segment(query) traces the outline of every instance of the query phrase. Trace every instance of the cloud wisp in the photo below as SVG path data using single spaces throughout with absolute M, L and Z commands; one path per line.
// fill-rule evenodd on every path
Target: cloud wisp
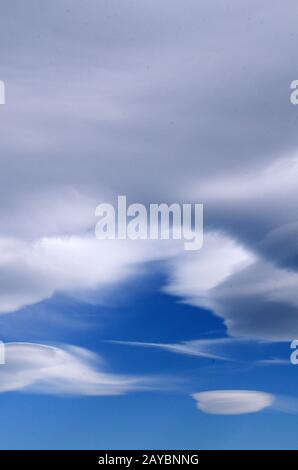
M 235 343 L 236 340 L 228 338 L 220 338 L 218 339 L 211 339 L 206 340 L 202 339 L 177 343 L 157 343 L 147 342 L 125 341 L 121 341 L 113 340 L 112 343 L 128 346 L 159 349 L 178 354 L 203 358 L 208 359 L 224 361 L 235 361 L 232 357 L 226 356 L 222 353 L 225 346 Z
M 272 351 L 276 347 L 280 346 L 280 343 L 275 344 L 271 342 L 266 342 L 243 338 L 221 337 L 223 338 L 202 339 L 198 339 L 186 341 L 182 341 L 177 343 L 161 343 L 134 341 L 109 341 L 116 344 L 133 347 L 139 347 L 151 349 L 159 349 L 171 353 L 199 358 L 200 359 L 209 359 L 213 361 L 222 361 L 254 367 L 277 366 L 287 366 L 291 365 L 290 358 L 272 356 Z
M 86 349 L 69 345 L 52 346 L 33 343 L 6 343 L 5 348 L 5 357 L 6 363 L 0 369 L 0 393 L 16 391 L 37 393 L 64 395 L 81 395 L 90 396 L 119 395 L 134 391 L 144 390 L 157 387 L 157 382 L 149 378 L 125 375 L 111 373 L 106 371 L 106 366 L 101 357 Z

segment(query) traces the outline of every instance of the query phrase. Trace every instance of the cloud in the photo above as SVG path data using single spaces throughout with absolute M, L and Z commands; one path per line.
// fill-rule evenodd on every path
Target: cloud
M 202 249 L 194 253 L 185 253 L 175 259 L 169 263 L 169 279 L 168 284 L 164 290 L 170 294 L 182 296 L 188 302 L 196 305 L 210 307 L 208 293 L 235 273 L 241 271 L 246 267 L 252 264 L 255 259 L 254 255 L 247 250 L 234 240 L 226 235 L 219 232 L 210 232 L 204 234 L 204 243 Z
M 282 267 L 295 269 L 295 261 L 297 253 L 297 244 L 295 244 L 295 235 L 297 227 L 296 218 L 296 202 L 298 195 L 296 182 L 298 174 L 298 166 L 297 149 L 291 154 L 279 155 L 270 162 L 260 168 L 251 169 L 246 172 L 237 172 L 217 178 L 210 178 L 197 192 L 205 201 L 208 208 L 209 222 L 213 227 L 218 227 L 223 231 L 246 245 L 248 249 L 253 251 L 260 256 Z M 193 198 L 196 191 L 192 190 Z
M 32 392 L 67 395 L 117 395 L 126 393 L 130 391 L 146 389 L 154 386 L 154 382 L 141 377 L 121 375 L 106 372 L 103 360 L 95 354 L 85 349 L 69 345 L 64 345 L 57 347 L 31 343 L 6 343 L 5 348 L 5 364 L 0 367 L 0 393 L 14 391 Z
M 0 288 L 0 313 L 8 313 L 49 298 L 57 292 L 63 292 L 77 297 L 81 292 L 98 290 L 100 299 L 100 290 L 110 285 L 121 282 L 130 277 L 138 275 L 141 264 L 150 261 L 164 259 L 181 251 L 181 243 L 152 241 L 108 240 L 97 240 L 93 234 L 81 236 L 45 237 L 32 241 L 8 238 L 0 238 L 0 274 L 2 281 Z
M 271 342 L 255 340 L 249 338 L 221 337 L 222 338 L 197 339 L 175 343 L 160 343 L 133 341 L 111 341 L 112 343 L 126 346 L 159 349 L 171 353 L 195 357 L 202 359 L 208 359 L 236 363 L 244 365 L 257 366 L 279 366 L 290 365 L 290 357 L 282 358 L 277 356 L 281 353 L 277 350 L 281 343 L 274 344 Z
M 196 402 L 198 409 L 204 413 L 222 415 L 235 415 L 259 412 L 266 408 L 271 407 L 274 402 L 274 395 L 267 393 L 258 391 L 238 390 L 217 390 L 215 391 L 207 391 L 193 394 L 192 396 Z
M 150 348 L 155 348 L 179 354 L 192 356 L 210 359 L 222 360 L 226 361 L 234 359 L 227 357 L 216 351 L 222 346 L 228 345 L 236 341 L 232 339 L 228 338 L 218 338 L 220 339 L 196 340 L 178 343 L 177 344 L 144 342 L 128 341 L 111 341 L 116 344 L 120 344 L 130 346 Z
M 257 365 L 264 366 L 290 366 L 291 364 L 290 359 L 271 358 L 269 359 L 261 359 L 257 361 Z
M 298 273 L 294 273 L 287 270 L 277 268 L 273 265 L 263 261 L 258 261 L 253 265 L 227 280 L 211 293 L 214 310 L 224 319 L 230 335 L 237 336 L 263 339 L 273 341 L 289 341 L 295 338 L 298 333 L 297 289 Z
M 136 200 L 163 199 L 184 198 L 194 186 L 197 191 L 213 177 L 247 172 L 283 155 L 297 146 L 296 122 L 288 98 L 288 85 L 291 81 L 296 57 L 295 39 L 297 35 L 294 0 L 290 1 L 287 10 L 275 4 L 268 22 L 266 1 L 254 1 L 240 9 L 236 1 L 224 1 L 215 8 L 210 2 L 190 0 L 187 9 L 182 11 L 180 2 L 167 0 L 161 5 L 144 0 L 123 6 L 118 1 L 104 2 L 87 1 L 83 10 L 80 2 L 66 0 L 65 5 L 55 0 L 41 11 L 36 0 L 26 1 L 26 8 L 14 0 L 1 11 L 0 44 L 10 44 L 9 50 L 2 48 L 2 70 L 7 83 L 8 102 L 3 111 L 3 135 L 0 142 L 1 160 L 0 188 L 1 211 L 9 220 L 8 229 L 15 234 L 16 229 L 7 209 L 13 205 L 16 212 L 31 213 L 30 195 L 55 194 L 69 187 L 90 194 L 98 201 L 104 195 L 127 194 Z M 271 52 L 277 28 L 280 32 L 278 50 L 273 58 Z M 51 228 L 44 226 L 44 237 Z M 14 181 L 13 198 L 10 181 Z M 59 220 L 63 229 L 67 221 Z M 38 225 L 38 219 L 33 219 L 32 225 Z
M 40 10 L 37 0 L 30 0 L 23 4 L 12 0 L 1 7 L 0 45 L 9 44 L 9 48 L 1 47 L 1 74 L 7 85 L 7 104 L 1 108 L 1 134 L 0 211 L 1 215 L 0 312 L 9 312 L 48 298 L 60 290 L 76 295 L 78 290 L 99 289 L 108 283 L 120 282 L 132 273 L 145 261 L 164 258 L 160 250 L 152 253 L 118 244 L 102 249 L 86 235 L 94 223 L 93 212 L 98 202 L 112 202 L 118 194 L 125 194 L 134 202 L 192 200 L 206 203 L 206 229 L 213 232 L 205 252 L 179 257 L 170 264 L 168 291 L 195 305 L 208 307 L 225 320 L 229 334 L 256 338 L 287 339 L 298 333 L 297 304 L 295 290 L 297 265 L 296 222 L 297 178 L 297 111 L 289 102 L 289 85 L 293 78 L 297 39 L 296 1 L 290 0 L 286 9 L 276 1 L 269 12 L 266 1 L 255 0 L 240 6 L 238 1 L 223 1 L 214 9 L 213 2 L 190 0 L 187 8 L 181 9 L 181 2 L 169 0 L 163 2 L 133 1 L 125 5 L 118 1 L 100 2 L 88 0 L 83 9 L 80 1 L 49 2 Z M 271 44 L 278 44 L 274 56 Z
M 224 319 L 229 334 L 235 337 L 262 339 L 273 341 L 288 341 L 296 337 L 298 333 L 298 300 L 297 293 L 298 273 L 261 258 L 260 254 L 242 245 L 230 235 L 215 232 L 205 234 L 205 242 L 202 250 L 190 257 L 186 254 L 176 258 L 171 265 L 171 272 L 165 292 L 182 297 L 184 301 L 192 305 L 206 307 Z

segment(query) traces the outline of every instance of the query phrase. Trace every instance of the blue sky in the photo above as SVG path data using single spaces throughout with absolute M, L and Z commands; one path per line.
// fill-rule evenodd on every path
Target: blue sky
M 11 0 L 0 7 L 0 80 L 5 82 L 6 103 L 0 107 L 0 339 L 5 343 L 5 364 L 0 366 L 1 448 L 297 448 L 294 426 L 298 408 L 296 388 L 298 368 L 290 363 L 291 341 L 298 338 L 298 245 L 297 240 L 298 110 L 290 101 L 291 82 L 297 79 L 297 1 L 289 0 L 286 8 L 279 2 L 226 0 L 166 0 L 157 3 L 150 0 L 77 0 L 27 1 Z M 180 240 L 97 240 L 95 209 L 101 203 L 116 204 L 119 195 L 125 195 L 129 204 L 204 203 L 204 244 L 199 251 L 186 251 Z
M 45 344 L 68 343 L 91 349 L 108 359 L 109 365 L 116 373 L 158 375 L 164 389 L 138 392 L 116 397 L 54 396 L 17 392 L 2 395 L 2 417 L 1 448 L 52 448 L 121 449 L 140 448 L 166 449 L 296 448 L 295 428 L 297 411 L 264 410 L 260 413 L 235 416 L 222 416 L 205 414 L 196 409 L 195 402 L 190 395 L 198 390 L 221 389 L 251 389 L 269 391 L 279 396 L 295 395 L 294 391 L 297 383 L 296 367 L 289 365 L 262 366 L 251 363 L 260 359 L 259 352 L 253 353 L 254 346 L 248 354 L 238 354 L 239 364 L 183 355 L 148 348 L 138 348 L 110 343 L 110 339 L 164 343 L 210 337 L 218 338 L 226 333 L 222 321 L 206 310 L 185 305 L 173 298 L 158 291 L 165 281 L 155 268 L 139 283 L 136 295 L 134 285 L 129 296 L 119 293 L 112 306 L 91 306 L 85 303 L 74 303 L 70 298 L 60 297 L 50 299 L 41 310 L 39 305 L 34 307 L 36 318 L 32 329 L 32 313 L 30 308 L 12 315 L 1 317 L 1 328 L 7 341 L 41 342 Z M 270 345 L 262 355 L 273 353 L 284 359 L 289 360 L 289 346 L 279 342 L 274 348 Z M 56 317 L 57 308 L 62 318 L 58 323 Z M 246 364 L 239 362 L 245 358 Z M 9 331 L 13 323 L 13 332 Z

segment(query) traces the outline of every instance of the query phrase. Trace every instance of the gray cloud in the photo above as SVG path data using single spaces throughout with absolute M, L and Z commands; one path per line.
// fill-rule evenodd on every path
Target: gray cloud
M 259 167 L 297 144 L 296 128 L 297 119 L 288 99 L 288 86 L 294 72 L 296 26 L 290 4 L 286 10 L 274 1 L 269 18 L 266 3 L 255 2 L 239 7 L 235 1 L 225 1 L 215 7 L 209 2 L 189 2 L 188 8 L 182 10 L 180 2 L 166 2 L 161 6 L 142 2 L 53 2 L 41 9 L 35 0 L 23 4 L 14 1 L 3 9 L 0 44 L 10 44 L 9 51 L 3 51 L 3 64 L 7 74 L 8 103 L 5 109 L 4 135 L 1 141 L 2 164 L 1 185 L 4 195 L 9 181 L 14 178 L 16 192 L 22 196 L 33 189 L 42 192 L 44 187 L 54 189 L 70 185 L 79 190 L 99 194 L 124 192 L 140 198 L 163 197 L 170 198 L 185 195 L 190 185 L 198 185 L 215 175 Z M 282 22 L 287 26 L 280 30 L 276 55 L 270 54 L 278 27 Z M 10 34 L 15 27 L 17 35 Z
M 197 305 L 208 305 L 225 318 L 230 334 L 271 338 L 287 338 L 298 330 L 295 295 L 297 260 L 296 230 L 298 110 L 289 103 L 289 84 L 296 77 L 297 7 L 294 0 L 287 3 L 287 9 L 279 2 L 254 1 L 241 3 L 230 0 L 216 2 L 191 0 L 182 9 L 181 2 L 167 0 L 161 4 L 147 1 L 51 1 L 42 6 L 37 0 L 21 1 L 13 0 L 1 6 L 0 24 L 1 78 L 6 81 L 7 104 L 1 107 L 0 235 L 33 245 L 43 238 L 82 234 L 94 226 L 93 209 L 102 200 L 112 200 L 120 193 L 138 201 L 181 200 L 187 199 L 205 202 L 207 227 L 225 234 L 238 248 L 232 250 L 236 262 L 226 266 L 224 257 L 214 286 L 203 290 L 194 282 L 190 287 L 186 271 L 179 277 L 177 268 L 167 289 L 168 293 L 175 293 Z M 15 263 L 4 265 L 2 298 L 11 308 L 48 297 L 58 288 L 46 268 L 43 276 L 24 265 L 22 255 Z M 242 285 L 251 286 L 250 292 L 236 293 Z M 254 280 L 267 287 L 260 291 Z M 256 263 L 244 269 L 242 263 Z M 62 288 L 68 288 L 68 282 L 62 282 Z M 148 258 L 139 256 L 140 263 Z

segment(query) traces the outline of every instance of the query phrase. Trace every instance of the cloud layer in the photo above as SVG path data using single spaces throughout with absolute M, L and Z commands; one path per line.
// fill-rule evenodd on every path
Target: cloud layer
M 290 84 L 296 77 L 297 41 L 296 0 L 289 0 L 287 7 L 276 1 L 254 0 L 243 3 L 233 0 L 218 2 L 188 0 L 186 9 L 177 1 L 151 2 L 147 0 L 117 1 L 73 0 L 47 2 L 41 9 L 38 0 L 23 2 L 12 0 L 1 7 L 0 28 L 1 69 L 6 85 L 7 104 L 1 107 L 0 236 L 0 313 L 8 313 L 44 300 L 61 291 L 74 296 L 83 291 L 98 291 L 140 273 L 143 262 L 167 259 L 168 279 L 164 291 L 194 305 L 207 308 L 224 319 L 229 336 L 273 340 L 289 340 L 298 335 L 298 246 L 297 242 L 298 112 L 289 102 Z M 114 202 L 119 194 L 125 194 L 131 202 L 195 201 L 205 203 L 206 223 L 205 245 L 199 253 L 186 254 L 180 249 L 157 244 L 99 243 L 93 236 L 95 207 L 101 202 Z

